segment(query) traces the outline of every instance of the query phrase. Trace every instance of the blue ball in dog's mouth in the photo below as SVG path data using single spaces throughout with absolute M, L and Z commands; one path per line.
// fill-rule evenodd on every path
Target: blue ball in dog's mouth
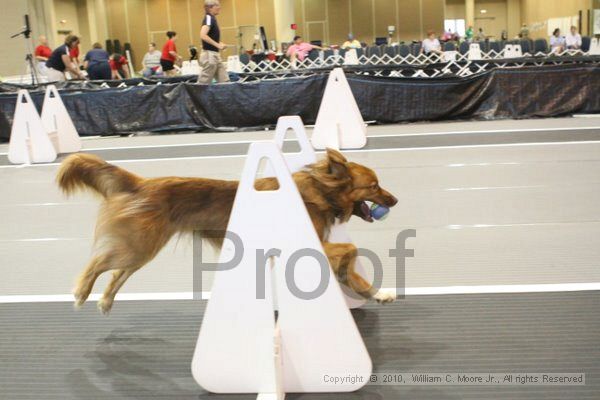
M 383 205 L 381 205 L 373 203 L 370 208 L 370 213 L 373 219 L 380 221 L 385 220 L 389 214 L 390 210 L 389 208 Z

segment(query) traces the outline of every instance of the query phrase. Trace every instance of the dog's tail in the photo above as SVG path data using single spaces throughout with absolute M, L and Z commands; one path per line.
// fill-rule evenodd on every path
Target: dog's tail
M 64 160 L 57 175 L 57 182 L 59 186 L 65 194 L 69 195 L 76 191 L 88 188 L 93 190 L 106 198 L 117 193 L 132 192 L 136 190 L 143 179 L 123 169 L 108 163 L 95 155 L 81 153 L 71 155 Z

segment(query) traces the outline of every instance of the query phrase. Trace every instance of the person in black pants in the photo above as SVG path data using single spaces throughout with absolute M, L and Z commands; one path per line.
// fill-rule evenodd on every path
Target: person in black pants
M 109 63 L 110 56 L 102 47 L 100 43 L 93 43 L 93 49 L 86 54 L 84 61 L 84 67 L 87 71 L 90 80 L 111 80 L 111 69 Z

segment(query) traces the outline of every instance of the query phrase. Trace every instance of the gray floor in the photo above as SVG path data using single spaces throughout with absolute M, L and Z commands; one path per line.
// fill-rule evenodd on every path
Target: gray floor
M 355 393 L 319 395 L 315 394 L 289 395 L 290 399 L 525 399 L 600 399 L 600 321 L 597 317 L 600 310 L 600 292 L 483 295 L 413 296 L 388 306 L 370 305 L 353 313 L 373 361 L 375 373 L 433 373 L 586 373 L 586 386 L 367 386 Z M 205 304 L 193 301 L 119 302 L 108 319 L 99 315 L 92 304 L 77 313 L 66 303 L 0 305 L 0 398 L 7 399 L 254 399 L 256 395 L 234 396 L 210 395 L 197 386 L 191 375 L 190 364 Z
M 600 199 L 600 119 L 569 119 L 377 126 L 368 128 L 370 145 L 379 148 L 345 153 L 349 159 L 369 166 L 377 172 L 382 186 L 396 195 L 400 201 L 386 221 L 370 224 L 354 218 L 350 223 L 350 234 L 357 245 L 375 252 L 384 264 L 384 287 L 395 287 L 395 260 L 388 255 L 398 233 L 405 229 L 417 229 L 417 238 L 408 241 L 408 246 L 415 249 L 415 258 L 408 260 L 405 272 L 407 288 L 503 285 L 585 283 L 600 283 L 600 218 L 598 214 Z M 0 165 L 0 254 L 4 255 L 0 269 L 0 296 L 69 295 L 75 278 L 89 259 L 95 221 L 99 204 L 95 197 L 83 193 L 67 199 L 58 191 L 54 179 L 58 164 L 25 167 Z M 84 145 L 86 151 L 100 152 L 118 165 L 146 177 L 165 176 L 198 176 L 223 179 L 238 179 L 244 163 L 243 153 L 250 140 L 268 140 L 274 132 L 199 134 L 86 139 Z M 121 293 L 192 292 L 192 245 L 189 236 L 173 241 L 147 266 L 126 283 Z M 102 276 L 93 292 L 101 293 L 107 281 Z M 205 290 L 210 290 L 211 276 L 207 274 Z M 208 263 L 215 259 L 214 253 L 209 252 Z M 455 140 L 463 146 L 448 146 Z
M 377 172 L 382 185 L 401 199 L 387 220 L 373 224 L 352 220 L 348 229 L 356 245 L 373 250 L 383 260 L 384 287 L 395 286 L 395 260 L 387 257 L 399 231 L 416 228 L 418 237 L 408 242 L 416 257 L 407 261 L 405 273 L 407 290 L 494 287 L 519 285 L 600 283 L 600 217 L 600 119 L 567 119 L 374 126 L 368 128 L 369 148 L 346 154 L 349 159 L 369 166 Z M 53 183 L 58 163 L 24 167 L 6 165 L 6 145 L 0 145 L 0 313 L 0 399 L 78 399 L 197 398 L 252 399 L 256 396 L 214 396 L 203 392 L 190 377 L 190 362 L 204 307 L 202 302 L 185 301 L 117 302 L 110 318 L 99 316 L 92 301 L 79 313 L 73 311 L 70 303 L 2 304 L 14 301 L 46 301 L 44 295 L 69 299 L 73 281 L 89 258 L 98 203 L 96 198 L 83 194 L 66 200 Z M 557 293 L 410 297 L 386 308 L 370 305 L 353 313 L 374 362 L 375 372 L 526 372 L 587 373 L 585 387 L 528 387 L 370 386 L 350 395 L 294 395 L 291 399 L 600 399 L 599 318 L 600 292 Z M 86 138 L 83 147 L 143 176 L 197 176 L 238 180 L 249 141 L 271 139 L 273 132 Z M 172 241 L 150 264 L 135 274 L 122 289 L 122 294 L 181 295 L 192 291 L 192 248 L 189 236 Z M 107 281 L 102 276 L 93 292 L 101 293 Z M 205 288 L 210 291 L 210 275 Z

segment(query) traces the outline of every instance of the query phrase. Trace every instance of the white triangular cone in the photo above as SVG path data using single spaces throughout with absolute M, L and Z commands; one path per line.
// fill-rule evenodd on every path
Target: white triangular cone
M 478 60 L 482 59 L 482 54 L 480 46 L 478 43 L 472 43 L 469 48 L 468 57 L 469 60 Z
M 359 64 L 359 60 L 356 49 L 350 49 L 346 51 L 344 58 L 344 65 L 357 65 Z
M 47 87 L 41 116 L 44 126 L 49 133 L 55 132 L 57 137 L 57 153 L 72 153 L 80 151 L 82 147 L 81 140 L 70 116 L 55 86 L 51 85 Z
M 366 126 L 342 68 L 336 68 L 330 74 L 319 111 L 311 140 L 314 148 L 319 149 L 324 149 L 328 147 L 338 149 L 356 149 L 364 147 L 367 143 Z
M 300 170 L 310 164 L 317 162 L 317 156 L 308 138 L 302 119 L 298 116 L 285 116 L 279 118 L 274 139 L 280 150 L 283 150 L 284 141 L 288 129 L 291 129 L 297 138 L 300 148 L 300 152 L 283 154 L 288 167 L 292 174 Z M 347 231 L 347 224 L 338 222 L 332 228 L 328 241 L 332 243 L 353 243 Z M 349 308 L 353 309 L 362 307 L 367 301 L 354 292 L 352 295 L 347 295 L 345 291 L 346 302 Z M 361 263 L 360 259 L 356 259 L 355 266 L 355 271 L 367 280 L 368 278 L 365 269 Z M 274 171 L 268 170 L 267 176 L 275 176 Z
M 276 144 L 271 142 L 251 144 L 231 215 L 228 230 L 238 235 L 245 248 L 240 263 L 235 269 L 216 271 L 210 300 L 206 309 L 192 364 L 193 375 L 199 384 L 209 391 L 220 393 L 277 393 L 273 342 L 275 327 L 271 287 L 277 296 L 280 310 L 277 324 L 281 332 L 281 371 L 284 392 L 344 392 L 357 390 L 367 382 L 372 366 L 370 358 L 338 284 L 328 264 L 324 275 L 314 257 L 300 256 L 295 264 L 290 261 L 300 248 L 327 260 L 296 185 Z M 256 191 L 253 186 L 260 161 L 264 158 L 269 159 L 276 173 L 280 188 L 276 191 Z M 257 267 L 257 250 L 266 252 L 270 249 L 280 249 L 280 256 L 274 258 L 273 275 L 267 263 L 266 271 Z M 301 299 L 292 293 L 285 276 L 293 276 L 296 288 L 304 292 L 311 292 L 320 286 L 325 289 L 322 294 L 311 300 Z M 355 382 L 332 386 L 323 380 L 325 374 L 351 375 L 360 377 Z M 233 244 L 226 242 L 221 253 L 221 262 L 230 261 L 234 251 Z M 257 282 L 264 281 L 264 299 L 257 299 Z M 257 278 L 257 271 L 265 271 L 265 278 Z
M 8 156 L 9 161 L 14 164 L 45 163 L 54 161 L 58 155 L 51 141 L 34 104 L 27 90 L 20 90 L 18 94 L 16 108 L 11 133 Z

